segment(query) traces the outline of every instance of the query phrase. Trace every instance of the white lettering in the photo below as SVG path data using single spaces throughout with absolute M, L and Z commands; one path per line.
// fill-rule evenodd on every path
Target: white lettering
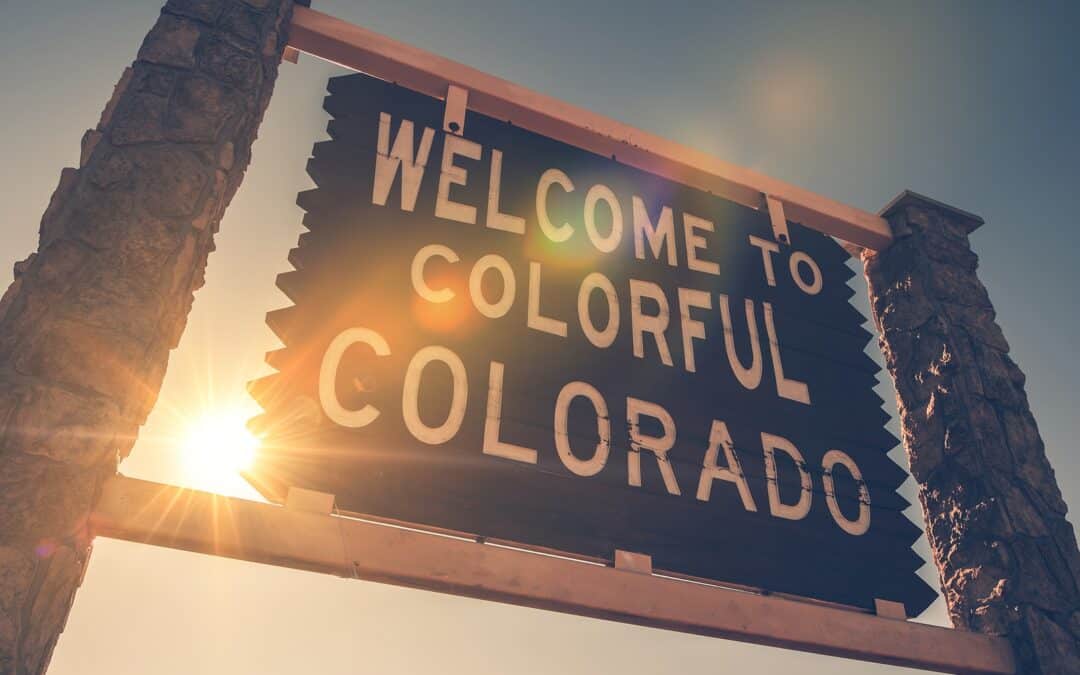
M 669 308 L 667 300 L 660 286 L 653 282 L 631 279 L 629 283 L 631 294 L 631 325 L 634 357 L 644 359 L 644 345 L 643 334 L 647 332 L 653 334 L 662 362 L 668 366 L 673 366 L 673 362 L 664 333 L 668 327 L 669 319 Z M 643 315 L 641 301 L 642 297 L 649 297 L 659 305 L 659 312 L 655 315 Z
M 792 520 L 801 520 L 810 512 L 812 495 L 812 484 L 810 475 L 804 467 L 805 462 L 801 453 L 791 442 L 784 438 L 763 432 L 761 436 L 764 454 L 768 495 L 771 516 Z M 775 456 L 776 449 L 782 452 L 793 460 L 800 475 L 801 490 L 798 503 L 791 505 L 781 503 L 779 491 L 779 482 Z
M 355 344 L 364 344 L 369 346 L 377 356 L 386 356 L 390 354 L 390 348 L 385 339 L 375 331 L 365 328 L 351 328 L 342 332 L 332 340 L 321 362 L 319 380 L 319 396 L 321 405 L 325 414 L 334 423 L 347 428 L 358 428 L 368 425 L 379 416 L 380 411 L 372 405 L 367 404 L 356 410 L 345 409 L 338 398 L 336 390 L 336 378 L 341 359 L 348 348 Z
M 476 160 L 481 157 L 482 147 L 474 142 L 453 134 L 445 134 L 440 177 L 435 208 L 434 216 L 469 224 L 476 224 L 476 207 L 452 201 L 449 196 L 451 185 L 465 185 L 467 180 L 467 170 L 454 164 L 454 159 L 459 155 Z
M 564 242 L 572 236 L 574 228 L 568 223 L 564 223 L 558 226 L 553 225 L 547 212 L 547 197 L 550 187 L 554 184 L 559 185 L 564 191 L 569 192 L 574 191 L 574 185 L 568 176 L 560 170 L 552 168 L 544 172 L 538 182 L 536 197 L 536 207 L 538 224 L 543 232 L 552 242 L 559 243 Z
M 773 310 L 770 302 L 763 303 L 765 324 L 770 346 L 771 357 L 775 375 L 778 396 L 805 404 L 810 405 L 811 401 L 807 385 L 803 382 L 785 377 L 782 364 L 773 316 Z
M 596 249 L 603 253 L 609 253 L 616 250 L 621 241 L 623 230 L 623 218 L 621 208 L 616 197 L 610 188 L 602 184 L 596 184 L 591 187 L 586 195 L 584 210 L 584 223 L 587 235 Z M 596 206 L 599 201 L 606 202 L 611 213 L 612 221 L 610 233 L 605 237 L 599 233 L 596 226 L 595 217 Z
M 699 235 L 699 231 L 713 232 L 715 227 L 713 222 L 684 212 L 683 217 L 685 242 L 687 251 L 687 266 L 692 270 L 717 275 L 719 274 L 719 266 L 716 262 L 705 261 L 698 258 L 698 251 L 704 249 L 706 244 L 705 238 Z
M 685 369 L 689 372 L 696 372 L 696 364 L 693 339 L 704 339 L 706 335 L 703 321 L 691 318 L 691 308 L 711 309 L 711 297 L 706 291 L 678 288 L 678 298 L 680 310 Z
M 503 382 L 504 364 L 496 361 L 491 361 L 489 369 L 489 383 L 486 415 L 484 428 L 482 453 L 497 456 L 528 464 L 537 464 L 537 450 L 526 447 L 504 442 L 499 439 L 504 388 Z
M 852 536 L 860 536 L 866 533 L 870 527 L 871 505 L 869 491 L 858 467 L 852 458 L 842 451 L 832 449 L 827 452 L 822 460 L 823 474 L 823 481 L 828 508 L 834 520 L 841 529 Z M 838 464 L 844 466 L 851 474 L 858 486 L 859 496 L 859 512 L 856 520 L 852 521 L 847 519 L 839 508 L 835 492 L 834 474 L 835 468 Z
M 492 153 L 486 221 L 486 227 L 518 234 L 523 234 L 525 230 L 525 221 L 523 217 L 511 215 L 500 211 L 500 201 L 502 158 L 502 152 L 493 148 Z
M 599 391 L 585 382 L 575 381 L 564 386 L 558 395 L 555 408 L 554 423 L 555 442 L 558 454 L 563 463 L 570 471 L 579 476 L 587 477 L 595 475 L 603 469 L 609 456 L 611 433 L 607 405 Z M 597 431 L 599 439 L 592 457 L 583 461 L 573 454 L 569 441 L 568 418 L 570 405 L 575 397 L 586 397 L 592 404 L 597 416 Z
M 822 290 L 823 280 L 820 268 L 816 263 L 807 253 L 800 251 L 796 251 L 791 254 L 789 261 L 789 266 L 791 275 L 797 287 L 803 292 L 809 295 L 816 295 Z M 805 265 L 811 271 L 812 280 L 809 284 L 803 280 L 799 267 L 800 263 Z
M 417 294 L 431 303 L 446 303 L 455 297 L 454 291 L 448 288 L 444 288 L 437 290 L 431 288 L 424 279 L 423 272 L 426 262 L 433 257 L 440 257 L 451 263 L 455 263 L 459 261 L 457 254 L 447 246 L 436 244 L 431 244 L 420 249 L 414 257 L 411 265 L 410 274 L 413 287 Z
M 719 302 L 724 333 L 725 347 L 731 369 L 742 386 L 747 389 L 752 390 L 757 388 L 761 381 L 763 368 L 753 300 L 745 299 L 745 310 L 750 344 L 752 352 L 751 364 L 748 368 L 743 366 L 736 351 L 731 315 L 728 296 L 724 294 L 719 294 Z
M 464 419 L 468 396 L 468 385 L 465 367 L 460 358 L 451 350 L 442 346 L 428 346 L 419 350 L 410 361 L 407 367 L 404 380 L 402 403 L 402 410 L 405 426 L 416 439 L 426 444 L 435 445 L 445 443 L 453 438 L 459 430 Z M 433 362 L 443 362 L 451 372 L 453 389 L 450 409 L 443 423 L 435 427 L 428 426 L 420 419 L 419 408 L 419 398 L 422 375 L 425 368 Z
M 636 195 L 632 197 L 635 250 L 635 258 L 645 260 L 644 244 L 647 239 L 653 257 L 659 261 L 662 248 L 666 250 L 667 265 L 674 267 L 677 265 L 677 254 L 675 246 L 674 222 L 671 209 L 667 206 L 663 207 L 655 225 L 650 220 L 644 201 Z
M 607 348 L 612 345 L 617 336 L 620 320 L 619 306 L 615 289 L 610 280 L 600 272 L 594 272 L 587 275 L 580 285 L 577 304 L 579 320 L 583 331 L 589 341 L 598 348 Z M 597 329 L 592 319 L 589 308 L 591 293 L 595 290 L 601 290 L 608 304 L 608 321 L 603 330 Z
M 532 329 L 563 337 L 567 337 L 567 326 L 566 322 L 541 315 L 540 310 L 541 282 L 541 265 L 537 262 L 530 262 L 530 268 L 527 315 L 527 326 Z
M 628 456 L 628 481 L 631 486 L 640 487 L 642 483 L 641 470 L 641 453 L 647 449 L 655 455 L 666 489 L 670 494 L 677 495 L 681 494 L 673 469 L 667 457 L 668 451 L 673 447 L 676 440 L 676 427 L 673 419 L 666 409 L 654 403 L 627 397 L 627 418 L 630 428 L 631 450 Z M 663 429 L 663 435 L 659 437 L 643 435 L 639 427 L 639 418 L 643 415 L 654 418 L 661 422 Z
M 779 245 L 775 242 L 763 239 L 750 235 L 749 240 L 750 244 L 761 249 L 764 270 L 767 282 L 770 287 L 775 287 L 776 283 L 772 260 L 772 254 L 779 252 Z
M 698 485 L 697 500 L 708 502 L 710 498 L 712 485 L 715 480 L 722 480 L 735 483 L 745 510 L 756 513 L 756 505 L 750 491 L 738 458 L 735 452 L 732 439 L 724 422 L 713 420 L 710 434 L 709 443 Z M 727 467 L 721 467 L 716 464 L 721 447 L 725 454 Z
M 489 254 L 480 258 L 473 267 L 469 279 L 469 289 L 471 298 L 476 309 L 484 316 L 490 318 L 500 318 L 508 313 L 514 301 L 516 290 L 516 281 L 512 270 L 505 258 L 496 254 Z M 498 301 L 494 303 L 489 302 L 483 295 L 482 285 L 483 275 L 490 269 L 496 270 L 502 278 L 503 284 L 501 295 Z
M 391 116 L 386 113 L 380 113 L 375 171 L 372 200 L 374 204 L 382 206 L 386 205 L 391 188 L 400 167 L 402 176 L 401 197 L 401 209 L 410 213 L 414 210 L 419 189 L 434 137 L 434 130 L 425 126 L 418 150 L 414 158 L 413 150 L 414 138 L 414 123 L 403 118 L 391 150 L 390 141 Z

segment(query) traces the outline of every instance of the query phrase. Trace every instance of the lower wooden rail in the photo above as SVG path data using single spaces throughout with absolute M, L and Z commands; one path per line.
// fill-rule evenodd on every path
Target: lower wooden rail
M 629 569 L 619 569 L 334 515 L 249 501 L 118 476 L 107 483 L 90 522 L 96 535 L 264 563 L 630 623 L 868 661 L 947 672 L 1009 674 L 1016 670 L 1009 643 L 1001 638 L 926 625 L 810 603 L 687 582 Z

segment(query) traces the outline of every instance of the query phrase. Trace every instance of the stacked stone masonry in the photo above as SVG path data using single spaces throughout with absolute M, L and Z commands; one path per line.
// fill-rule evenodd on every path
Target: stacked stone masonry
M 41 221 L 38 250 L 15 266 L 15 279 L 0 301 L 0 674 L 44 673 L 86 565 L 90 544 L 86 520 L 103 480 L 114 474 L 155 402 L 171 350 L 177 346 L 225 209 L 238 188 L 251 157 L 251 147 L 274 87 L 294 0 L 169 0 L 131 67 L 125 71 L 96 128 L 84 135 L 79 169 L 66 169 Z
M 1024 389 L 1025 377 L 1012 359 L 986 290 L 976 275 L 977 257 L 971 250 L 968 238 L 981 219 L 907 192 L 885 212 L 897 240 L 887 251 L 862 255 L 883 354 L 897 389 L 903 436 L 926 519 L 927 533 L 940 573 L 942 587 L 955 627 L 1010 637 L 1022 673 L 1054 675 L 1080 672 L 1080 557 L 1075 536 Z

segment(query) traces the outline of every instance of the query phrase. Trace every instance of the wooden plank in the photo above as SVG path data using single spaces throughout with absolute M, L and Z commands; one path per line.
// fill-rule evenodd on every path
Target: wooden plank
M 90 522 L 95 535 L 251 561 L 641 625 L 881 663 L 946 672 L 981 674 L 1014 674 L 1015 660 L 1006 639 L 875 616 L 833 607 L 688 582 L 378 524 L 289 509 L 117 476 L 107 482 Z
M 728 162 L 526 88 L 308 8 L 295 7 L 289 47 L 441 99 L 452 85 L 469 91 L 469 108 L 541 134 L 665 177 L 703 189 L 752 208 L 763 209 L 766 194 L 783 204 L 787 218 L 855 245 L 881 251 L 892 242 L 891 230 L 883 218 Z

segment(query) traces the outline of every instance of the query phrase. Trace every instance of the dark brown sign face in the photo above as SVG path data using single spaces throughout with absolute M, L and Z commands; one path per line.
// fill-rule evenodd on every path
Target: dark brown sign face
M 297 270 L 280 275 L 278 285 L 296 304 L 267 316 L 285 346 L 267 358 L 279 372 L 251 386 L 266 413 L 253 423 L 264 442 L 250 479 L 270 500 L 281 501 L 290 485 L 334 493 L 339 509 L 611 560 L 616 549 L 649 554 L 656 569 L 871 608 L 875 597 L 903 602 L 914 616 L 935 597 L 914 572 L 923 562 L 909 547 L 921 532 L 901 513 L 907 503 L 895 491 L 907 475 L 885 455 L 896 443 L 873 388 L 878 368 L 862 351 L 871 337 L 849 299 L 847 255 L 831 238 L 790 223 L 791 244 L 775 241 L 768 215 L 478 114 L 467 112 L 463 135 L 442 132 L 443 102 L 366 76 L 354 75 L 330 80 L 330 141 L 317 143 L 308 170 L 319 187 L 299 195 L 308 229 L 289 257 Z

